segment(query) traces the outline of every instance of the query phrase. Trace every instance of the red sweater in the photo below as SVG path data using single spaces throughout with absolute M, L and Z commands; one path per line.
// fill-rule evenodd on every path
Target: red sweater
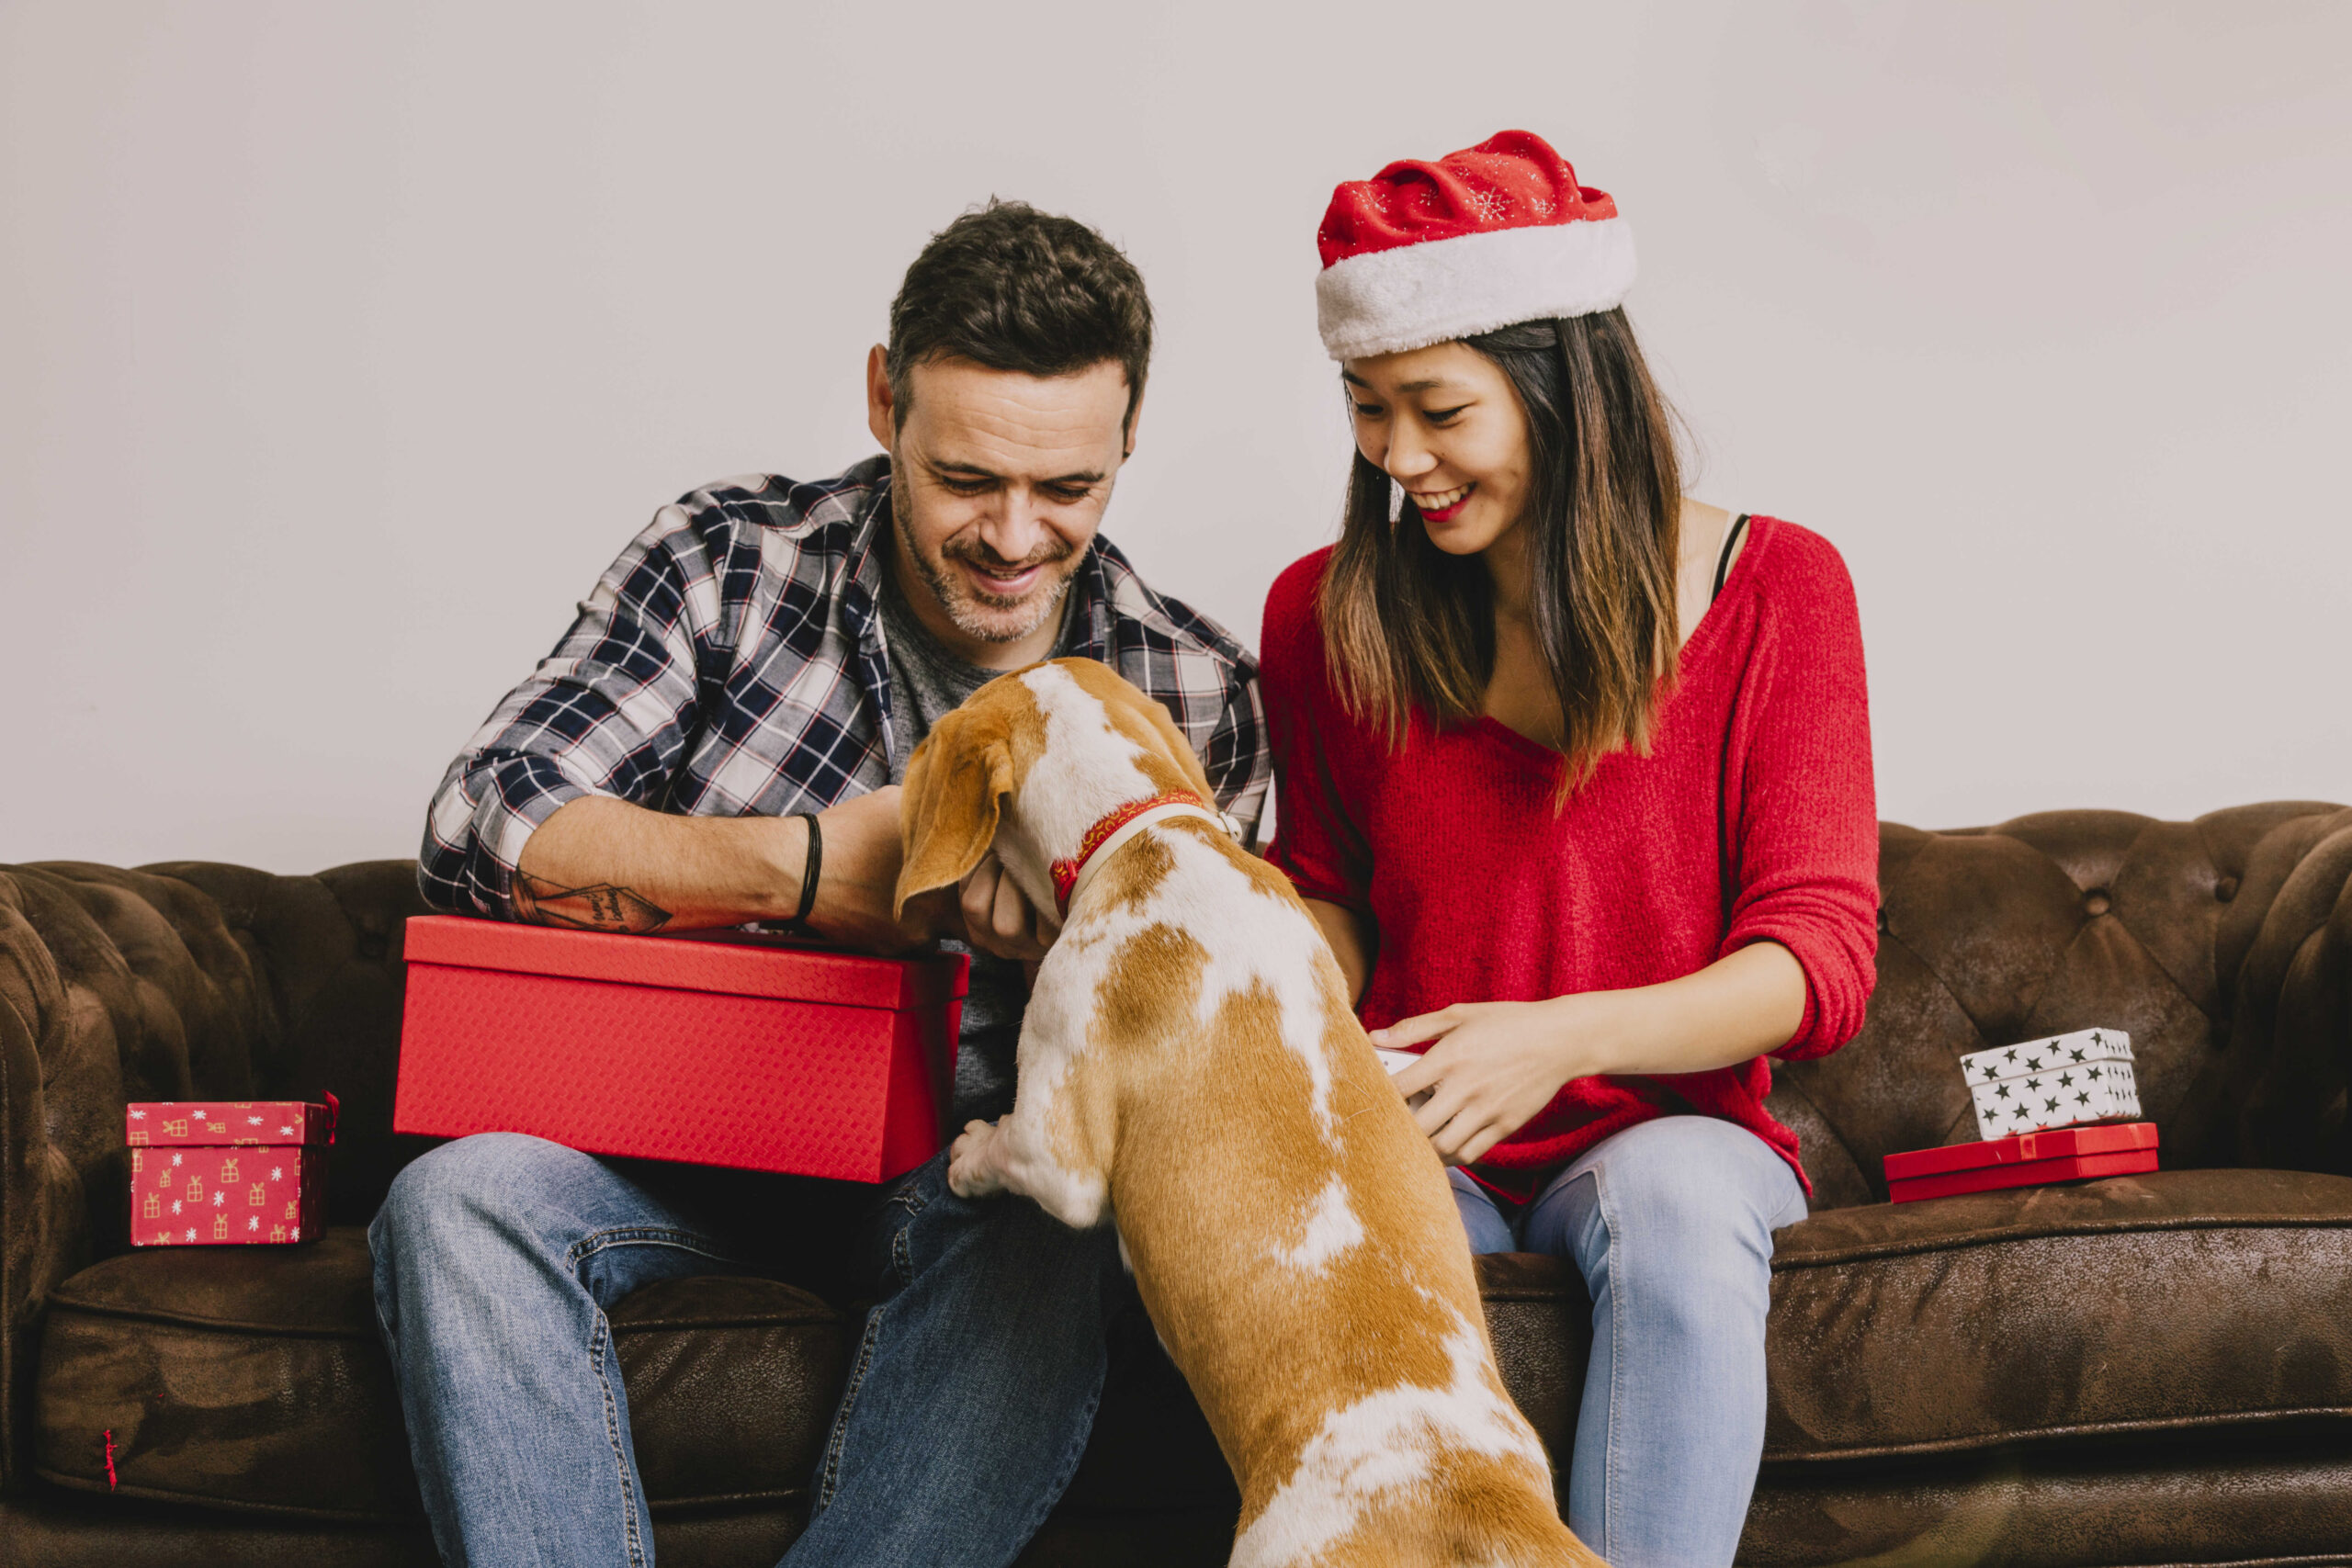
M 1858 1032 L 1874 977 L 1877 833 L 1862 652 L 1853 589 L 1840 557 L 1826 540 L 1796 525 L 1760 515 L 1725 586 L 1681 652 L 1679 682 L 1660 706 L 1650 755 L 1609 754 L 1560 813 L 1553 809 L 1558 756 L 1487 716 L 1441 730 L 1416 713 L 1401 753 L 1388 753 L 1377 729 L 1349 717 L 1330 684 L 1315 602 L 1329 549 L 1297 561 L 1278 577 L 1266 603 L 1261 671 L 1278 778 L 1277 831 L 1268 854 L 1304 895 L 1372 914 L 1379 930 L 1378 955 L 1359 1010 L 1369 1028 L 1468 1000 L 1526 999 L 1648 985 L 1684 976 L 1753 942 L 1776 941 L 1796 956 L 1808 983 L 1802 1025 L 1776 1055 L 1794 1059 L 1828 1054 Z M 1695 1110 L 1748 1127 L 1797 1168 L 1797 1137 L 1764 1110 L 1770 1066 L 1760 1057 L 1736 1066 L 1685 1075 L 1573 1079 L 1536 1118 L 1488 1153 L 1481 1174 L 1506 1193 L 1528 1195 L 1542 1177 L 1620 1130 L 1670 1111 Z

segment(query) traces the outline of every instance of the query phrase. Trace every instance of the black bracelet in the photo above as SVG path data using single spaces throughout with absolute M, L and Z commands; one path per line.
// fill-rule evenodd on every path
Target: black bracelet
M 822 840 L 817 814 L 808 812 L 791 814 L 808 822 L 808 842 L 798 908 L 790 923 L 803 928 L 815 905 L 822 859 Z

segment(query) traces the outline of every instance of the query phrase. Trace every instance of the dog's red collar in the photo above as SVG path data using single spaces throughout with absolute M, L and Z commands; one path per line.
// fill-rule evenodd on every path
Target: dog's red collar
M 1076 855 L 1054 861 L 1050 868 L 1059 910 L 1066 915 L 1084 871 L 1095 855 L 1105 848 L 1113 838 L 1148 814 L 1175 807 L 1163 815 L 1198 815 L 1217 821 L 1216 815 L 1195 794 L 1188 791 L 1172 791 L 1150 797 L 1124 803 L 1095 821 L 1083 834 Z

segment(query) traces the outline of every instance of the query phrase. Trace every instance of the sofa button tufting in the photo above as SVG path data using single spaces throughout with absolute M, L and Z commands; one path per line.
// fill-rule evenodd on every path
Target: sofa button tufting
M 2239 888 L 2239 879 L 2233 876 L 2223 876 L 2215 886 L 2214 894 L 2217 900 L 2222 902 L 2228 902 L 2233 899 Z
M 2111 906 L 2109 895 L 2103 889 L 2093 889 L 2086 894 L 2084 901 L 2086 911 L 2093 916 L 2100 916 L 2109 912 Z

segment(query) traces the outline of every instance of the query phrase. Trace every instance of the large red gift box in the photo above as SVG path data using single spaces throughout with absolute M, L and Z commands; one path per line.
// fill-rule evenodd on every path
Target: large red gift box
M 1883 1160 L 1891 1201 L 1898 1202 L 1990 1190 L 2151 1171 L 2158 1168 L 2158 1133 L 2154 1123 L 2140 1122 L 2076 1126 L 2025 1134 L 1999 1139 L 1889 1155 Z
M 407 921 L 407 985 L 393 1130 L 447 1137 L 497 1130 L 530 1134 L 589 1152 L 877 1182 L 919 1165 L 943 1145 L 968 961 L 962 953 L 892 960 L 808 949 L 736 932 L 688 937 L 616 935 L 436 915 Z
M 131 1146 L 130 1239 L 134 1246 L 285 1244 L 316 1238 L 324 1217 L 325 1145 L 331 1143 L 335 1114 L 330 1105 L 303 1102 L 210 1100 L 200 1102 L 132 1102 L 126 1111 L 126 1142 Z

